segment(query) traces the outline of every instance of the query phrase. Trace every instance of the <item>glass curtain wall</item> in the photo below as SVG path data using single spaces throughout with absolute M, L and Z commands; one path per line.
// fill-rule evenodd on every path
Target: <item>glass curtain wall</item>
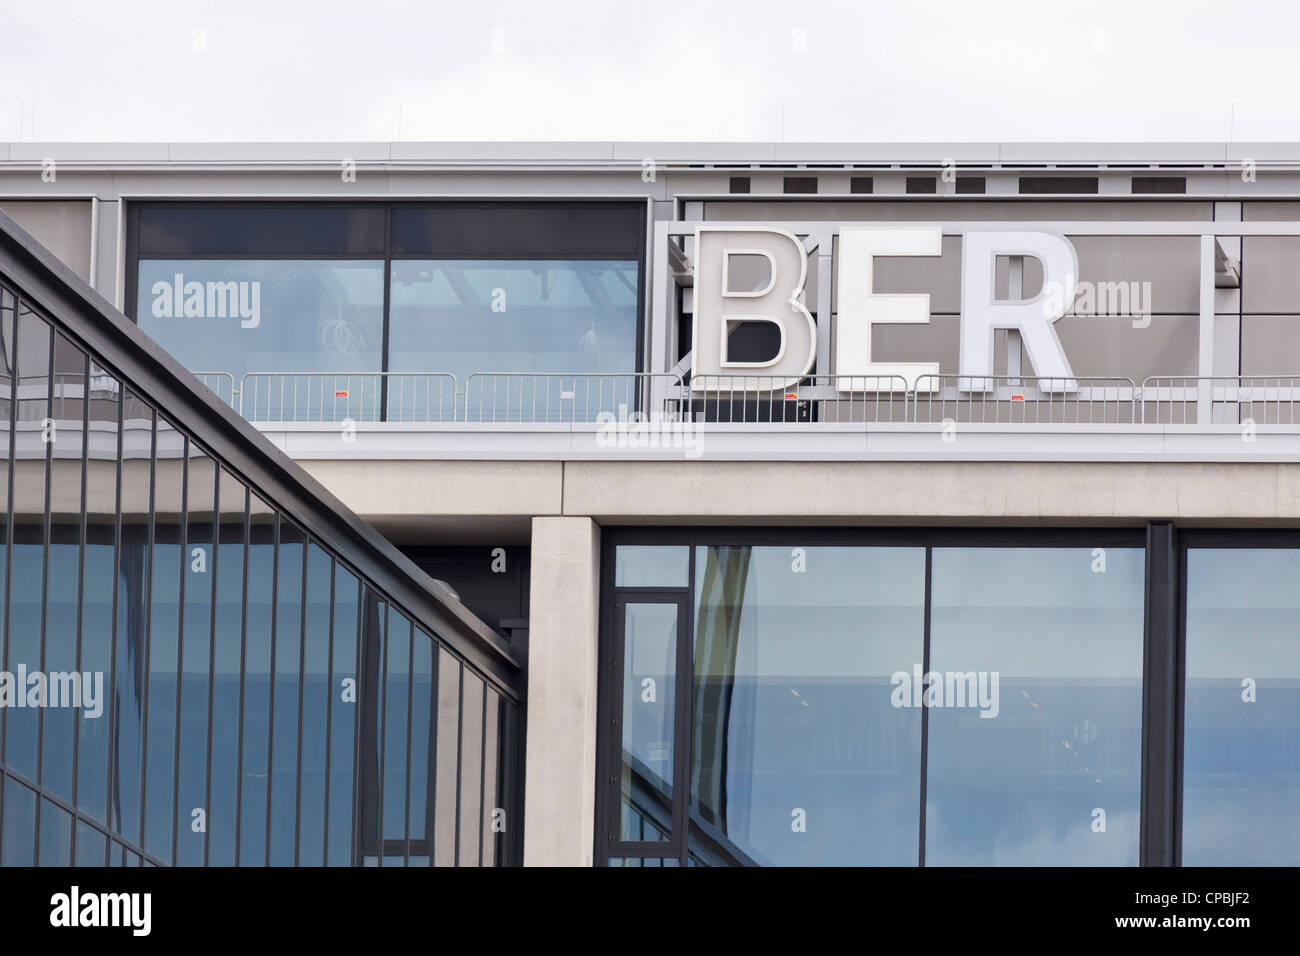
M 0 284 L 0 425 L 6 453 L 0 518 L 0 865 L 378 865 L 488 865 L 514 862 L 512 833 L 520 716 L 515 697 L 394 604 L 346 559 L 257 492 L 146 396 L 84 350 L 7 286 Z
M 1137 547 L 948 547 L 905 544 L 820 546 L 812 536 L 802 544 L 621 545 L 615 548 L 610 637 L 614 776 L 607 858 L 612 865 L 1065 865 L 1135 865 L 1138 861 L 1145 552 Z
M 410 204 L 142 204 L 132 210 L 134 313 L 139 326 L 254 421 L 447 421 L 470 414 L 474 420 L 588 420 L 621 404 L 636 408 L 645 210 L 636 203 L 463 202 Z

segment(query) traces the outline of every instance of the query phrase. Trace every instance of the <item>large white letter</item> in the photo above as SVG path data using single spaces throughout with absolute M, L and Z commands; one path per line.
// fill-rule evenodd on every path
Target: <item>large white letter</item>
M 962 309 L 959 370 L 962 391 L 992 391 L 994 382 L 978 379 L 993 374 L 994 330 L 1009 329 L 1018 330 L 1036 376 L 1057 381 L 1040 383 L 1041 391 L 1074 391 L 1077 386 L 1067 358 L 1052 325 L 1070 308 L 1076 293 L 1078 262 L 1074 247 L 1064 236 L 1039 232 L 967 232 L 963 245 Z M 998 256 L 1029 256 L 1041 261 L 1044 282 L 1038 295 L 1030 300 L 995 301 L 995 266 Z
M 810 312 L 799 302 L 806 276 L 807 253 L 797 237 L 787 231 L 762 227 L 699 225 L 695 239 L 695 270 L 692 363 L 692 390 L 701 391 L 781 390 L 795 384 L 812 369 L 816 346 L 816 327 Z M 781 343 L 774 358 L 758 362 L 730 361 L 726 342 L 733 327 L 742 322 L 765 322 L 777 325 Z M 770 270 L 769 281 L 761 290 L 731 288 L 731 258 L 742 255 L 765 257 Z M 746 380 L 745 375 L 762 376 Z
M 838 312 L 836 331 L 836 375 L 854 378 L 837 378 L 839 391 L 870 391 L 891 390 L 890 382 L 880 383 L 857 376 L 899 376 L 905 380 L 908 389 L 915 389 L 918 376 L 939 374 L 940 363 L 881 363 L 872 361 L 872 324 L 927 324 L 930 319 L 930 298 L 928 294 L 877 294 L 873 292 L 874 256 L 940 256 L 942 249 L 942 229 L 936 228 L 847 227 L 839 231 Z

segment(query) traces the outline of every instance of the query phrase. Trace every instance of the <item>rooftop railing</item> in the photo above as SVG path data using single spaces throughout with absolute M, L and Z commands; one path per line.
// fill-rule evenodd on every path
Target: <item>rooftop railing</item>
M 471 373 L 462 384 L 453 373 L 317 373 L 255 372 L 236 379 L 227 372 L 197 372 L 195 376 L 251 422 L 381 422 L 493 424 L 577 424 L 641 417 L 738 424 L 862 424 L 932 424 L 948 422 L 989 425 L 1300 425 L 1300 375 L 1240 376 L 1150 376 L 1138 386 L 1128 377 L 1071 377 L 922 375 L 911 386 L 899 376 L 810 375 L 799 378 L 753 374 L 693 376 L 674 373 Z

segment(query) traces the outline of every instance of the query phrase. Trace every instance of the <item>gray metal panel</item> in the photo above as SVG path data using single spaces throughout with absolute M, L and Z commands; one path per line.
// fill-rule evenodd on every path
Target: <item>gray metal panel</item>
M 1248 315 L 1241 319 L 1241 375 L 1283 375 L 1300 374 L 1300 316 Z
M 1241 265 L 1242 273 L 1242 308 L 1245 313 L 1300 313 L 1300 247 L 1300 237 L 1253 237 L 1244 239 Z
M 84 280 L 89 281 L 91 242 L 91 204 L 89 200 L 73 201 L 5 201 L 0 202 L 0 210 L 9 215 Z

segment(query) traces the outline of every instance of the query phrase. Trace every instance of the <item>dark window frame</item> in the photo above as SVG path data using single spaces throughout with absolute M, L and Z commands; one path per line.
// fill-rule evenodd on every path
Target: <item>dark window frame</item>
M 689 865 L 690 838 L 687 831 L 698 826 L 689 817 L 692 724 L 691 689 L 694 671 L 696 548 L 711 545 L 925 548 L 925 555 L 924 667 L 929 668 L 932 549 L 944 547 L 1119 547 L 1144 549 L 1148 571 L 1144 600 L 1149 610 L 1152 600 L 1150 527 L 1126 527 L 1021 529 L 1011 528 L 814 528 L 775 527 L 771 528 L 666 528 L 644 527 L 609 528 L 602 536 L 600 562 L 601 590 L 599 612 L 597 708 L 598 722 L 596 765 L 595 866 L 606 866 L 609 858 L 674 858 L 683 866 Z M 673 817 L 675 825 L 669 841 L 635 842 L 618 840 L 622 733 L 622 680 L 614 665 L 622 633 L 616 625 L 618 603 L 651 600 L 657 594 L 662 601 L 679 595 L 685 602 L 689 633 L 678 633 L 678 679 L 674 735 L 678 740 L 685 729 L 686 748 L 675 756 Z M 678 545 L 690 548 L 689 577 L 685 588 L 614 586 L 616 548 L 621 545 Z M 1168 705 L 1163 696 L 1147 701 L 1146 657 L 1144 653 L 1142 724 L 1143 745 L 1139 779 L 1145 783 L 1150 772 L 1163 772 L 1173 754 L 1148 754 L 1146 735 L 1151 708 Z M 918 866 L 925 867 L 926 713 L 923 708 L 920 830 L 918 836 Z M 1150 865 L 1144 829 L 1139 839 L 1139 866 Z M 1156 825 L 1167 828 L 1173 820 L 1159 819 Z M 1143 819 L 1146 823 L 1147 809 L 1142 792 Z M 679 765 L 686 766 L 686 776 L 679 776 Z

